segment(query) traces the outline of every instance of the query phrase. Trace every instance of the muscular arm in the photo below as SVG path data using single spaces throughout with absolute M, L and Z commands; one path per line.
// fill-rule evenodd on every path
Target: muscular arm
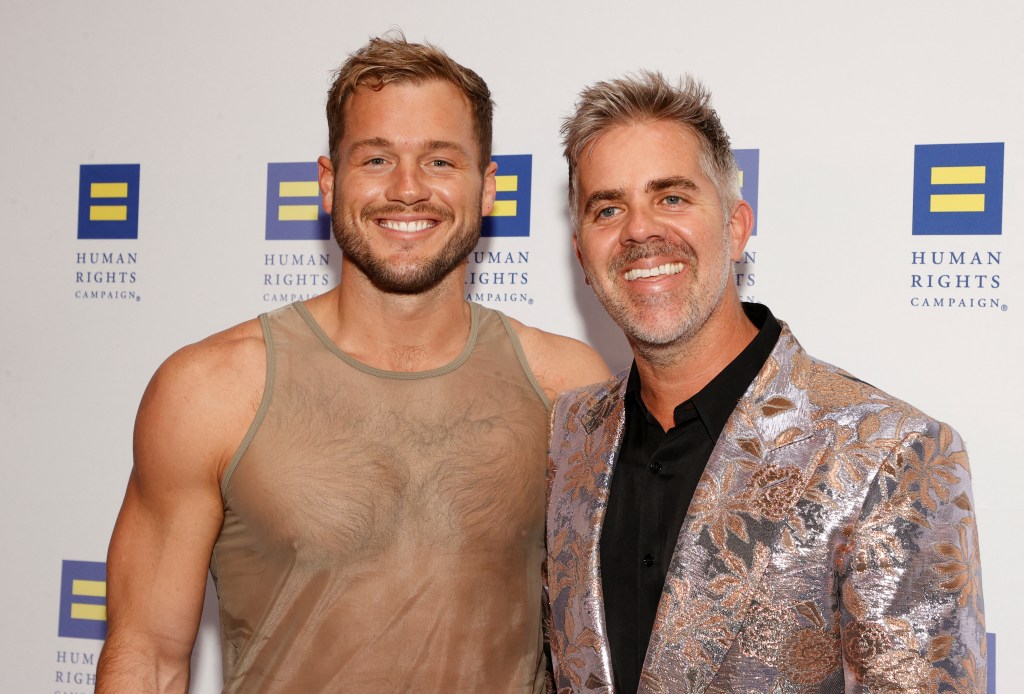
M 932 422 L 926 432 L 911 434 L 896 447 L 878 472 L 865 503 L 863 515 L 853 532 L 843 558 L 843 580 L 840 591 L 841 629 L 847 673 L 854 675 L 845 688 L 849 692 L 876 691 L 923 691 L 945 684 L 960 692 L 985 692 L 985 635 L 980 566 L 967 454 L 959 437 L 949 426 Z
M 603 359 L 593 348 L 577 340 L 528 327 L 517 321 L 509 319 L 516 332 L 533 374 L 551 402 L 562 392 L 607 379 L 611 374 Z
M 223 334 L 176 353 L 158 371 L 145 391 L 136 422 L 134 446 L 135 462 L 111 540 L 108 555 L 108 634 L 98 665 L 97 694 L 188 691 L 190 655 L 199 625 L 211 552 L 223 518 L 218 476 L 245 432 L 245 411 L 231 397 L 243 393 L 247 369 L 246 341 L 225 340 Z

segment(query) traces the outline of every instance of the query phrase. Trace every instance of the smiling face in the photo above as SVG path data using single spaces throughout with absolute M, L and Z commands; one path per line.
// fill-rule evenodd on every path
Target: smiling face
M 377 91 L 359 86 L 346 105 L 344 134 L 338 146 L 338 163 L 336 172 L 329 158 L 320 157 L 320 187 L 325 210 L 332 215 L 333 233 L 343 252 L 343 267 L 351 267 L 364 274 L 380 291 L 417 294 L 432 288 L 459 268 L 478 241 L 482 215 L 488 214 L 493 206 L 495 165 L 491 163 L 483 174 L 470 106 L 465 96 L 452 84 L 442 81 L 430 81 L 420 84 L 390 84 Z
M 574 241 L 582 267 L 599 300 L 635 346 L 658 347 L 688 342 L 710 323 L 725 300 L 739 301 L 732 277 L 732 261 L 739 259 L 753 223 L 748 204 L 740 201 L 724 221 L 719 194 L 699 164 L 700 141 L 692 129 L 666 120 L 615 126 L 600 135 L 579 159 L 579 226 Z

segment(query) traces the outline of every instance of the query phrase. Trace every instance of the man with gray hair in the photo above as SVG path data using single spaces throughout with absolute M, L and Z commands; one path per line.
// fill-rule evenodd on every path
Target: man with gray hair
M 805 353 L 788 328 L 763 305 L 741 303 L 732 271 L 752 231 L 753 211 L 740 195 L 737 168 L 724 130 L 704 88 L 689 76 L 677 84 L 647 72 L 587 87 L 563 127 L 574 245 L 589 285 L 623 331 L 636 356 L 632 367 L 606 382 L 564 394 L 555 402 L 550 450 L 547 543 L 552 653 L 559 692 L 721 692 L 984 691 L 986 658 L 979 557 L 967 455 L 956 431 L 866 383 Z

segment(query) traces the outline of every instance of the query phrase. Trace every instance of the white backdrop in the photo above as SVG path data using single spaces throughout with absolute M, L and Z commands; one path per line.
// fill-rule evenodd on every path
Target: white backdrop
M 311 162 L 327 149 L 323 107 L 331 70 L 370 36 L 399 25 L 411 40 L 432 40 L 487 79 L 496 99 L 495 154 L 532 154 L 532 168 L 519 182 L 520 212 L 529 186 L 530 217 L 515 220 L 528 236 L 483 239 L 468 293 L 499 295 L 486 302 L 530 324 L 588 340 L 617 368 L 627 364 L 626 346 L 583 284 L 568 243 L 558 126 L 584 84 L 639 68 L 694 72 L 708 83 L 736 148 L 758 150 L 758 235 L 749 243 L 743 294 L 769 304 L 811 351 L 954 425 L 967 441 L 973 464 L 988 622 L 997 644 L 998 688 L 1009 693 L 1024 677 L 1024 635 L 1012 630 L 1024 617 L 1018 594 L 1021 460 L 1008 435 L 1024 418 L 1024 382 L 1015 362 L 1024 332 L 1022 187 L 1024 14 L 1021 3 L 771 3 L 472 2 L 142 3 L 101 0 L 89 3 L 6 0 L 0 7 L 0 320 L 0 521 L 4 542 L 0 690 L 15 692 L 90 692 L 100 640 L 82 635 L 102 625 L 103 577 L 88 574 L 101 563 L 130 468 L 133 416 L 148 377 L 171 350 L 280 304 L 280 294 L 317 294 L 337 276 L 338 252 L 329 241 L 267 240 L 268 163 Z M 79 225 L 80 185 L 109 163 L 138 165 L 139 179 L 124 206 L 139 214 L 136 239 L 86 239 L 96 225 Z M 981 192 L 1000 234 L 913 235 L 914 195 Z M 919 145 L 957 145 L 1004 142 L 1003 156 L 988 162 L 984 184 L 942 188 L 915 180 L 915 158 L 934 152 L 940 164 L 971 163 L 977 148 L 915 149 Z M 197 645 L 193 692 L 220 691 L 216 615 L 208 609 Z M 281 255 L 314 260 L 314 267 L 266 266 Z M 961 233 L 980 229 L 967 214 Z

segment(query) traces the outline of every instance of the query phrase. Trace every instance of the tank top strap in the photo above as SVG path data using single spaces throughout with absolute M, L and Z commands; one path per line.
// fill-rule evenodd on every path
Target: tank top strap
M 516 358 L 525 376 L 545 407 L 550 410 L 550 401 L 534 375 L 524 351 L 520 340 L 508 317 L 501 310 L 492 309 L 470 302 L 474 309 L 479 309 L 481 316 L 478 343 L 483 344 L 493 341 L 506 340 L 510 343 Z

